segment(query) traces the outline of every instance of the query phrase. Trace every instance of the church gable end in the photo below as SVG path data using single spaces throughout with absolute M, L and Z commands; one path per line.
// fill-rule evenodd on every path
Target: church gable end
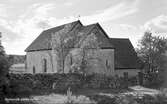
M 124 68 L 122 69 L 129 68 L 137 68 L 137 64 L 136 63 L 138 59 L 131 43 L 130 40 L 124 39 L 110 39 L 106 33 L 98 23 L 85 26 L 82 25 L 80 21 L 76 21 L 71 23 L 66 24 L 46 30 L 41 33 L 27 48 L 25 51 L 27 52 L 27 61 L 28 71 L 32 73 L 47 73 L 58 72 L 60 68 L 58 68 L 58 59 L 52 57 L 57 57 L 56 56 L 57 54 L 54 56 L 51 49 L 52 49 L 51 44 L 52 38 L 52 34 L 61 30 L 67 25 L 71 25 L 70 29 L 68 30 L 67 35 L 70 37 L 75 35 L 84 35 L 88 36 L 92 33 L 94 33 L 97 38 L 98 44 L 99 42 L 99 48 L 101 48 L 95 52 L 98 54 L 98 59 L 100 59 L 99 63 L 97 65 L 96 61 L 92 61 L 92 63 L 96 63 L 87 71 L 94 73 L 94 72 L 99 73 L 110 74 L 114 75 L 115 71 L 114 69 L 117 68 Z M 74 64 L 75 60 L 76 57 L 71 57 L 74 55 L 70 55 L 69 58 L 69 63 L 65 60 L 64 64 L 65 63 L 69 64 L 69 66 L 64 66 L 68 68 L 69 68 Z M 71 49 L 75 50 L 79 49 L 79 47 L 75 46 L 70 40 L 66 49 Z M 70 69 L 67 69 L 67 73 L 68 71 Z M 131 64 L 134 63 L 133 65 Z

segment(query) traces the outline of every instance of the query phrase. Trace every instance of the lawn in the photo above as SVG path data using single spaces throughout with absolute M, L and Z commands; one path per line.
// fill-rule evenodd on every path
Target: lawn
M 127 90 L 121 90 L 103 89 L 81 89 L 77 91 L 73 92 L 71 90 L 66 92 L 69 92 L 67 93 L 51 93 L 48 89 L 44 94 L 44 90 L 41 94 L 31 96 L 31 99 L 27 100 L 28 99 L 23 99 L 19 100 L 17 99 L 9 102 L 6 104 L 122 104 L 118 102 L 130 101 L 133 101 L 133 103 L 126 103 L 129 104 L 144 104 L 143 102 L 148 101 L 148 99 L 151 99 L 148 104 L 161 104 L 157 102 L 157 98 L 161 98 L 162 100 L 160 101 L 166 101 L 166 100 L 165 96 L 161 94 L 161 97 L 157 97 L 155 100 L 155 97 L 153 97 L 161 93 L 159 92 L 161 91 L 157 90 L 146 88 L 139 86 L 134 86 L 136 87 L 131 87 Z M 139 95 L 143 97 L 146 95 L 146 96 L 143 101 L 141 98 L 136 100 L 136 97 L 139 96 Z M 153 103 L 153 101 L 156 102 L 156 103 Z M 162 92 L 164 93 L 163 90 Z M 121 103 L 123 104 L 125 103 Z M 144 103 L 146 104 L 148 103 Z M 164 104 L 163 102 L 162 104 Z
M 130 89 L 80 89 L 77 91 L 73 93 L 76 95 L 85 95 L 86 96 L 100 94 L 100 93 L 113 94 L 124 93 L 125 92 L 130 91 Z
M 8 103 L 6 104 L 65 104 L 63 103 L 67 102 L 69 94 L 67 97 L 67 92 L 62 93 L 58 93 L 55 91 L 51 90 L 47 90 L 39 91 L 40 90 L 36 91 L 38 90 L 34 91 L 32 97 L 31 95 L 31 99 L 24 99 L 24 98 L 20 100 L 18 99 L 8 100 Z M 85 104 L 94 104 L 94 101 L 90 100 L 89 97 L 96 95 L 108 94 L 113 95 L 119 93 L 127 92 L 128 90 L 111 89 L 79 89 L 79 90 L 72 92 L 72 96 L 71 99 L 73 99 L 77 102 L 79 103 L 76 104 L 80 104 L 79 102 L 83 102 Z

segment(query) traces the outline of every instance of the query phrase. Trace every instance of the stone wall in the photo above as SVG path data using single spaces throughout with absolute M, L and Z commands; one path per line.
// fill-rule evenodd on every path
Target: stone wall
M 97 58 L 98 59 L 90 60 L 89 62 L 89 66 L 86 70 L 86 71 L 88 74 L 97 73 L 111 75 L 116 75 L 123 76 L 124 72 L 128 72 L 128 75 L 131 76 L 136 76 L 140 70 L 138 69 L 126 69 L 114 70 L 114 49 L 99 49 L 101 50 L 97 50 L 94 54 L 96 54 Z M 49 51 L 41 51 L 27 52 L 27 57 L 26 61 L 27 63 L 27 67 L 26 71 L 29 73 L 33 73 L 33 66 L 35 69 L 35 73 L 44 73 L 44 65 L 43 60 L 46 59 L 47 63 L 46 68 L 47 66 L 47 72 L 45 73 L 56 73 L 57 71 L 57 63 L 56 58 L 52 58 L 51 50 L 47 50 Z M 72 65 L 71 64 L 71 58 L 72 56 L 73 65 L 75 62 L 79 62 L 77 58 L 81 56 L 77 56 L 79 49 L 73 49 L 67 56 L 65 63 L 65 73 L 68 73 Z M 53 61 L 53 65 L 52 63 Z
M 103 49 L 93 50 L 91 49 L 87 51 L 90 56 L 90 59 L 88 61 L 88 67 L 86 69 L 86 73 L 90 74 L 95 73 L 105 74 L 110 75 L 114 75 L 114 49 Z M 76 62 L 78 65 L 81 60 L 82 55 L 81 57 L 79 50 L 80 52 L 80 49 L 79 49 L 75 49 L 70 52 L 69 56 L 67 56 L 66 62 L 65 73 L 68 73 L 72 65 L 74 65 Z M 71 60 L 72 62 L 72 63 L 70 62 Z
M 54 68 L 56 64 L 56 60 L 55 62 L 53 58 L 52 60 L 52 55 L 50 50 L 46 51 L 39 51 L 27 52 L 26 62 L 27 66 L 27 72 L 29 73 L 33 73 L 33 66 L 35 69 L 35 73 L 44 73 L 44 60 L 46 60 L 46 72 L 49 73 L 56 72 L 56 70 L 52 70 L 57 68 Z M 53 61 L 53 65 L 52 63 Z
M 46 61 L 46 66 L 47 72 L 45 73 L 50 73 L 57 72 L 57 63 L 56 58 L 53 58 L 51 52 L 53 51 L 49 50 L 47 51 L 41 51 L 27 52 L 27 57 L 26 61 L 27 67 L 27 72 L 30 73 L 34 73 L 33 71 L 34 69 L 32 68 L 35 68 L 35 73 L 44 73 L 44 58 Z M 114 73 L 114 49 L 99 49 L 101 50 L 96 50 L 93 54 L 91 50 L 88 52 L 90 53 L 93 55 L 97 58 L 89 60 L 89 66 L 86 70 L 88 74 L 95 73 L 107 74 L 110 75 Z M 72 58 L 73 64 L 77 62 L 75 61 L 78 61 L 78 57 L 80 57 L 81 56 L 77 56 L 79 49 L 73 49 L 67 56 L 65 63 L 65 73 L 68 73 L 72 65 L 71 64 L 71 56 L 72 54 Z

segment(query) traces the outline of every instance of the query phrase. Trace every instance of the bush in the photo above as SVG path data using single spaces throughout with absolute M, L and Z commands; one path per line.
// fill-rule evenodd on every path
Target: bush
M 139 104 L 135 98 L 135 97 L 131 95 L 117 96 L 109 97 L 111 96 L 99 95 L 92 95 L 94 96 L 89 96 L 90 98 L 91 99 L 97 102 L 97 104 Z M 142 102 L 141 104 L 143 104 Z
M 15 81 L 11 82 L 9 88 L 8 86 L 8 91 L 6 97 L 15 98 L 28 97 L 29 98 L 32 92 L 32 90 L 30 86 L 29 87 L 27 83 L 29 83 L 24 81 L 24 80 L 22 81 Z
M 138 80 L 136 76 L 132 77 L 128 79 L 129 84 L 127 85 L 132 86 L 133 86 L 138 84 Z
M 73 74 L 67 74 L 65 77 L 61 78 L 56 81 L 55 80 L 56 84 L 54 88 L 57 92 L 66 92 L 69 87 L 71 88 L 73 92 L 80 88 L 81 88 L 82 82 L 82 80 L 80 76 Z
M 96 101 L 97 103 L 98 104 L 167 104 L 167 98 L 163 96 L 160 94 L 159 94 L 155 96 L 147 95 L 145 95 L 141 98 L 137 98 L 136 96 L 130 95 L 122 95 L 110 97 L 111 96 L 99 95 L 93 95 L 89 96 L 90 99 Z
M 70 87 L 73 92 L 78 91 L 76 90 L 84 88 L 103 89 L 109 89 L 107 88 L 116 89 L 125 88 L 125 84 L 128 83 L 122 78 L 117 76 L 113 77 L 114 76 L 109 76 L 98 74 L 87 75 L 70 73 L 68 74 L 60 74 L 57 73 L 53 74 L 9 74 L 10 86 L 12 90 L 15 86 L 19 87 L 16 85 L 24 86 L 34 91 L 41 91 L 51 89 L 55 91 L 56 92 L 66 92 L 67 88 Z M 129 83 L 133 83 L 133 81 L 129 80 Z
M 1 103 L 5 102 L 4 101 L 5 96 L 6 92 L 6 90 L 8 83 L 8 79 L 7 78 L 9 66 L 7 59 L 4 54 L 3 56 L 1 52 L 3 50 L 0 50 L 0 104 Z M 2 48 L 0 45 L 0 49 Z
M 125 95 L 123 96 L 115 96 L 116 100 L 116 104 L 139 104 L 136 99 L 137 98 L 132 95 Z
M 145 79 L 145 84 L 143 84 L 147 87 L 152 88 L 157 88 L 161 87 L 161 86 L 163 82 L 163 78 L 161 78 L 161 76 L 157 73 L 151 73 L 144 75 L 146 76 Z
M 96 95 L 89 96 L 90 99 L 96 101 L 97 103 L 98 104 L 118 104 L 116 102 L 116 98 L 112 98 L 107 96 L 97 95 Z
M 136 99 L 136 101 L 140 104 L 167 104 L 167 98 L 166 97 L 161 95 L 162 94 L 157 94 L 159 95 L 152 96 L 148 95 L 144 95 L 141 99 Z

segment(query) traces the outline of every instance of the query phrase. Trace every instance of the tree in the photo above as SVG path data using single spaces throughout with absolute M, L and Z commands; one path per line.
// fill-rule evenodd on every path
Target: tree
M 80 73 L 84 73 L 84 74 L 86 73 L 85 69 L 89 66 L 91 60 L 98 60 L 97 50 L 101 47 L 99 47 L 100 43 L 97 40 L 97 38 L 94 33 L 89 34 L 91 35 L 86 35 L 82 33 L 79 34 L 82 34 L 78 36 L 82 36 L 79 39 L 78 43 L 74 46 L 76 47 L 80 48 L 79 49 L 78 55 L 81 56 L 78 58 L 80 58 L 77 63 L 74 63 L 73 67 L 72 65 L 72 70 L 73 70 Z
M 7 77 L 9 66 L 7 58 L 5 54 L 5 52 L 3 46 L 1 44 L 1 40 L 0 43 L 0 103 L 4 102 L 4 98 L 6 91 L 7 86 L 6 88 L 7 81 Z
M 68 25 L 65 25 L 63 29 L 59 30 L 59 31 L 52 34 L 51 46 L 52 48 L 52 54 L 53 58 L 56 58 L 58 67 L 58 72 L 62 73 L 60 72 L 64 73 L 65 63 L 66 56 L 69 54 L 70 50 L 72 50 L 72 47 L 73 49 L 75 45 L 79 40 L 80 36 L 78 35 L 78 31 L 72 31 L 72 29 L 70 28 L 72 28 L 71 24 L 66 24 Z
M 158 82 L 162 81 L 163 79 L 161 75 L 162 74 L 164 69 L 163 68 L 165 62 L 164 57 L 163 59 L 165 53 L 167 49 L 167 45 L 166 41 L 167 39 L 163 37 L 157 36 L 153 36 L 151 32 L 150 31 L 146 31 L 144 34 L 144 35 L 140 41 L 138 46 L 140 47 L 137 50 L 138 55 L 144 63 L 144 72 L 147 73 L 148 77 L 149 80 L 153 82 L 157 81 Z M 159 78 L 161 79 L 158 79 Z
M 144 66 L 146 70 L 148 73 L 151 72 L 157 72 L 159 71 L 161 67 L 163 62 L 163 58 L 162 58 L 167 48 L 166 39 L 166 38 L 158 36 L 153 36 L 151 32 L 147 31 L 144 35 L 140 41 L 138 46 L 140 47 L 137 50 L 139 56 L 144 63 L 145 64 Z
M 95 56 L 96 55 L 91 54 L 91 55 L 86 54 L 91 50 L 91 52 L 89 52 L 90 53 L 99 48 L 99 42 L 97 42 L 97 38 L 96 38 L 95 34 L 86 35 L 86 34 L 79 32 L 79 31 L 76 27 L 75 31 L 72 31 L 71 26 L 70 24 L 66 25 L 65 25 L 63 29 L 59 30 L 59 31 L 52 34 L 51 46 L 52 48 L 52 54 L 50 54 L 52 57 L 53 58 L 52 61 L 52 63 L 55 58 L 57 61 L 58 68 L 58 72 L 63 73 L 64 73 L 65 63 L 66 58 L 73 49 L 76 48 L 80 49 L 79 55 L 80 54 L 81 58 L 82 57 L 78 64 L 73 65 L 74 66 L 76 67 L 76 65 L 81 69 L 85 69 L 86 66 L 87 68 L 88 60 L 89 60 Z M 53 63 L 52 64 L 53 66 Z
M 64 28 L 57 32 L 52 34 L 52 39 L 51 37 L 52 41 L 51 39 L 52 53 L 55 54 L 56 54 L 57 58 L 58 62 L 57 60 L 58 64 L 57 64 L 59 67 L 58 72 L 64 72 L 64 68 L 65 64 L 64 66 L 65 62 L 65 59 L 67 55 L 67 50 L 66 50 L 68 46 L 67 41 L 69 41 L 68 39 L 69 35 L 67 34 L 71 28 L 71 25 L 65 25 Z

